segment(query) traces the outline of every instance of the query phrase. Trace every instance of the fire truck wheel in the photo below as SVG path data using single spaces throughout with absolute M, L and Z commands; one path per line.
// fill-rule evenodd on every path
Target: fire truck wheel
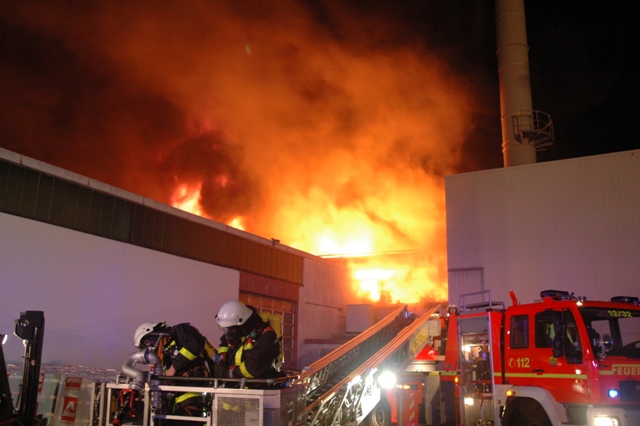
M 542 407 L 536 400 L 529 398 L 517 398 L 507 405 L 507 409 L 503 421 L 505 426 L 553 426 L 550 421 L 545 411 Z
M 383 397 L 373 410 L 368 415 L 363 422 L 364 426 L 391 426 L 391 407 L 388 401 Z

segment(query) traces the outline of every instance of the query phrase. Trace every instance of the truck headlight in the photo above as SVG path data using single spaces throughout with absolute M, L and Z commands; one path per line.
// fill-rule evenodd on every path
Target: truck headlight
M 617 417 L 609 416 L 597 416 L 595 417 L 594 418 L 594 426 L 620 426 L 620 421 Z

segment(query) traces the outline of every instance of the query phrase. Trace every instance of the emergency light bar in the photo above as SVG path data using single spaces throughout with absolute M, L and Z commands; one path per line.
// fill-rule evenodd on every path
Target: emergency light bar
M 572 294 L 566 291 L 552 290 L 546 290 L 540 292 L 540 297 L 543 298 L 551 298 L 554 300 L 572 300 Z
M 640 299 L 637 297 L 621 296 L 611 297 L 611 302 L 625 303 L 630 304 L 636 305 L 640 305 Z

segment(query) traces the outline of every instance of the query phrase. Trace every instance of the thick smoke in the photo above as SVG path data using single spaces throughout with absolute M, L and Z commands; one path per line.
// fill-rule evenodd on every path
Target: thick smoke
M 368 241 L 368 250 L 427 250 L 442 283 L 445 267 L 443 176 L 461 170 L 461 152 L 472 136 L 477 109 L 468 80 L 434 53 L 427 41 L 414 35 L 417 20 L 408 20 L 412 8 L 386 10 L 381 4 L 363 2 L 347 7 L 338 2 L 242 2 L 205 0 L 185 2 L 3 2 L 0 6 L 0 61 L 1 146 L 169 204 L 178 184 L 201 184 L 201 205 L 206 215 L 223 223 L 240 216 L 248 231 L 314 252 L 332 251 L 321 242 L 328 238 L 345 248 L 354 233 Z

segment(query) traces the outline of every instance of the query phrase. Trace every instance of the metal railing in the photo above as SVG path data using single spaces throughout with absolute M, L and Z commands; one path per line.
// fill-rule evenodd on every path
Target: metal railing
M 146 381 L 143 398 L 144 402 L 142 417 L 143 426 L 158 424 L 165 420 L 178 419 L 211 426 L 223 424 L 241 424 L 254 426 L 333 426 L 360 423 L 380 400 L 381 390 L 376 379 L 381 372 L 390 370 L 397 373 L 403 371 L 429 341 L 429 321 L 440 306 L 417 318 L 404 305 L 367 330 L 309 366 L 303 372 L 276 379 L 231 379 L 152 376 Z M 183 417 L 163 412 L 161 401 L 170 399 L 173 393 L 195 392 L 202 395 L 205 404 L 202 416 Z M 98 398 L 97 421 L 93 425 L 106 426 L 112 423 L 115 414 L 112 402 L 115 397 L 114 392 L 129 388 L 128 380 L 121 376 L 117 383 L 107 383 L 105 392 Z
M 483 291 L 472 292 L 459 295 L 459 303 L 460 311 L 463 312 L 468 310 L 491 309 L 498 307 L 502 309 L 506 309 L 504 303 L 500 301 L 493 301 L 492 299 L 491 290 L 481 290 Z M 474 303 L 466 303 L 469 298 L 476 300 Z M 479 302 L 478 299 L 482 299 Z
M 531 111 L 521 111 L 511 117 L 514 139 L 521 143 L 526 139 L 535 145 L 537 150 L 541 150 L 553 144 L 554 140 L 554 134 L 553 123 L 550 114 L 537 110 Z
M 140 396 L 140 410 L 134 419 L 124 419 L 123 426 L 134 420 L 145 426 L 161 424 L 166 420 L 179 420 L 192 422 L 196 425 L 204 424 L 208 426 L 234 424 L 253 426 L 276 426 L 292 424 L 303 409 L 303 386 L 291 384 L 294 377 L 287 377 L 276 379 L 236 379 L 194 378 L 159 376 L 152 376 L 150 383 L 146 383 L 144 391 Z M 119 408 L 113 401 L 118 401 L 118 396 L 122 390 L 129 389 L 129 383 L 124 379 L 117 382 L 106 384 L 104 393 L 97 399 L 93 425 L 104 426 L 111 425 Z M 203 406 L 202 416 L 187 416 L 174 414 L 165 408 L 176 393 L 196 393 L 202 396 Z

